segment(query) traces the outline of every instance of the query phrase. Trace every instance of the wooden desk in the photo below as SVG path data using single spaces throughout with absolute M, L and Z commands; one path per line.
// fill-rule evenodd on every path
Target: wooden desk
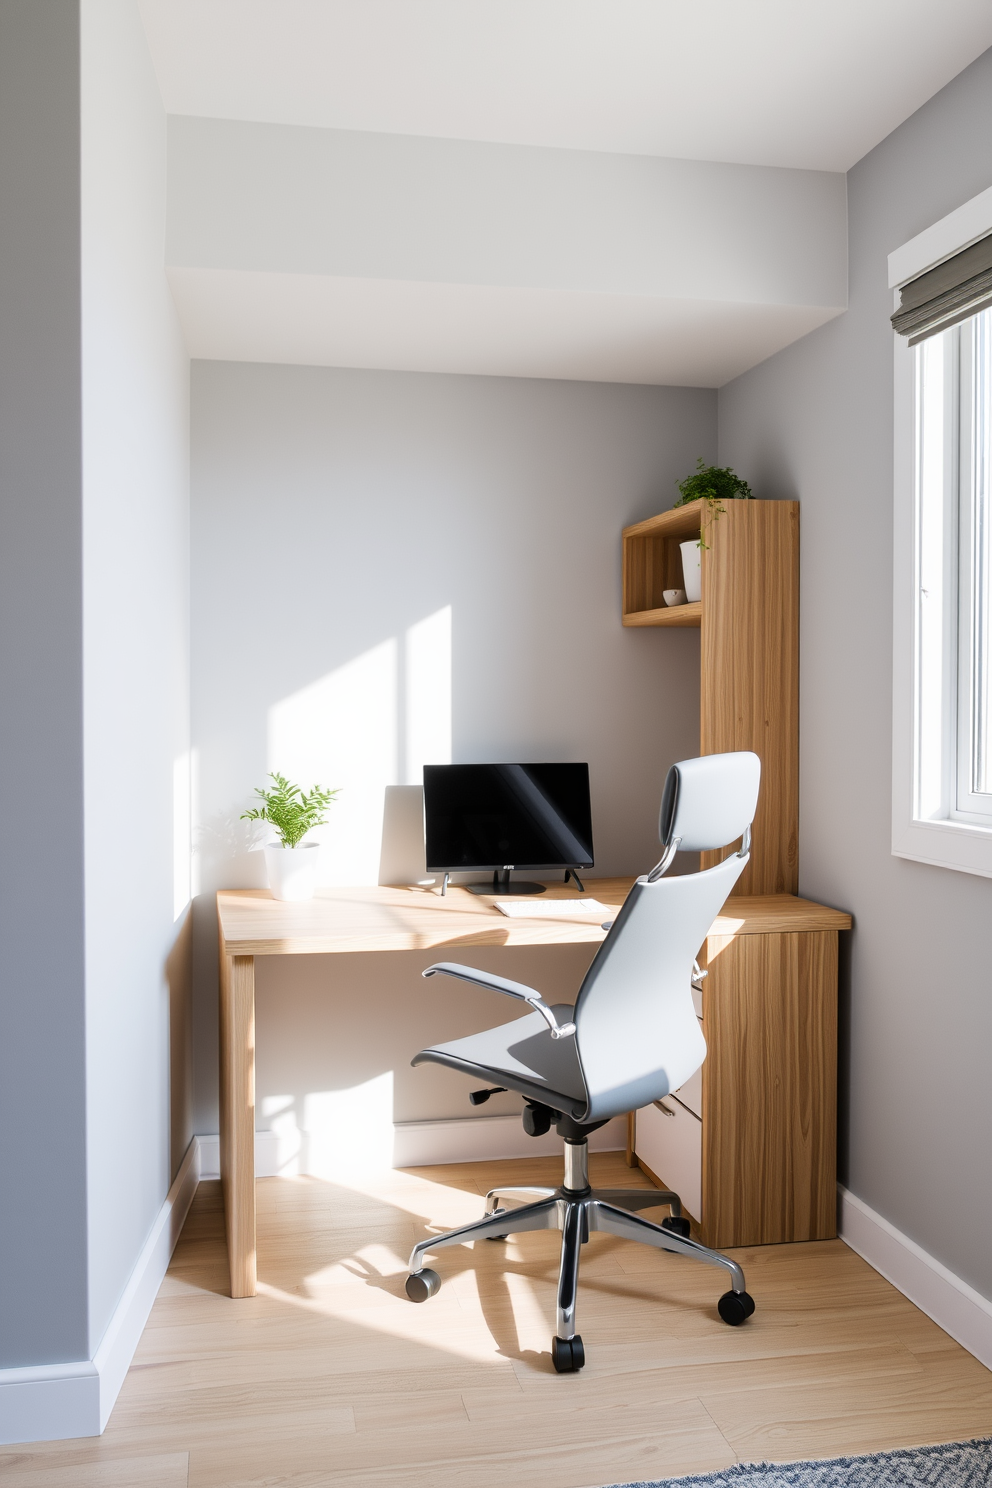
M 232 1297 L 255 1295 L 256 1265 L 254 1171 L 254 957 L 260 955 L 313 954 L 424 950 L 437 950 L 439 959 L 460 959 L 478 946 L 598 943 L 606 935 L 597 922 L 508 919 L 488 899 L 451 886 L 445 898 L 429 891 L 380 887 L 345 887 L 319 890 L 313 901 L 299 904 L 276 902 L 266 890 L 228 890 L 217 895 L 220 942 L 220 1147 Z M 800 931 L 834 931 L 850 927 L 850 917 L 787 895 L 731 898 L 710 932 L 725 946 L 741 935 L 790 935 Z M 634 879 L 587 880 L 589 896 L 618 909 Z M 544 898 L 578 899 L 576 890 L 553 884 Z

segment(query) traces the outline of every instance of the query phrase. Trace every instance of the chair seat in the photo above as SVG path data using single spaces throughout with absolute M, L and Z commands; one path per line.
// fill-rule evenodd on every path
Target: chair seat
M 423 1050 L 411 1061 L 414 1066 L 427 1062 L 437 1063 L 505 1086 L 580 1120 L 588 1104 L 574 1036 L 554 1040 L 541 1013 L 531 1013 L 524 1017 L 470 1036 Z M 559 1022 L 572 1021 L 573 1007 L 560 1003 L 553 1008 Z

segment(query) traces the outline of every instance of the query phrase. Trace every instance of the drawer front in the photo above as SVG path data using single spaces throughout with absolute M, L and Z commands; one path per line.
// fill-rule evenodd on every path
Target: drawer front
M 701 1119 L 702 1115 L 702 1066 L 674 1093 L 680 1102 Z
M 672 1096 L 664 1101 L 664 1111 L 654 1104 L 636 1112 L 634 1151 L 662 1183 L 678 1194 L 685 1208 L 694 1219 L 701 1222 L 702 1121 Z

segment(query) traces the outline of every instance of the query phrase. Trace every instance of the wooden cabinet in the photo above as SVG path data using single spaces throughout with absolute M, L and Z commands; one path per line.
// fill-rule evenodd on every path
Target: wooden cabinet
M 849 915 L 790 896 L 760 896 L 729 899 L 720 921 L 737 920 L 736 932 L 709 936 L 699 960 L 708 973 L 702 988 L 702 1025 L 708 1048 L 700 1080 L 631 1118 L 631 1146 L 639 1165 L 657 1182 L 679 1192 L 703 1242 L 716 1248 L 835 1237 L 836 1231 L 836 1024 L 838 932 L 851 928 Z
M 798 899 L 798 749 L 799 503 L 731 500 L 715 521 L 700 501 L 628 527 L 623 534 L 623 625 L 700 628 L 700 754 L 752 749 L 762 760 L 762 784 L 752 835 L 751 859 L 723 913 L 740 921 L 736 933 L 709 937 L 699 960 L 709 974 L 703 984 L 702 1020 L 708 1051 L 699 1082 L 630 1118 L 629 1155 L 658 1183 L 681 1192 L 699 1238 L 715 1248 L 834 1237 L 836 1233 L 836 1047 L 838 933 L 850 927 L 850 916 Z M 701 602 L 672 609 L 664 607 L 663 589 L 683 587 L 679 544 L 702 533 Z M 701 854 L 701 867 L 711 866 L 726 854 Z

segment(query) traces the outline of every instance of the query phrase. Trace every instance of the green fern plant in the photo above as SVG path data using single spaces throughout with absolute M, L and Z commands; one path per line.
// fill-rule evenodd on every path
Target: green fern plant
M 681 498 L 673 504 L 677 507 L 701 499 L 707 503 L 707 520 L 701 523 L 700 548 L 708 548 L 704 535 L 704 528 L 725 513 L 724 500 L 741 499 L 754 499 L 750 486 L 729 467 L 706 466 L 700 456 L 695 471 L 683 480 L 676 483 Z
M 340 792 L 325 790 L 315 785 L 308 794 L 279 773 L 270 772 L 270 777 L 275 783 L 275 789 L 256 788 L 255 794 L 261 798 L 263 804 L 242 813 L 241 819 L 267 821 L 277 830 L 284 848 L 295 848 L 310 830 L 324 824 L 327 819 L 327 808 Z

